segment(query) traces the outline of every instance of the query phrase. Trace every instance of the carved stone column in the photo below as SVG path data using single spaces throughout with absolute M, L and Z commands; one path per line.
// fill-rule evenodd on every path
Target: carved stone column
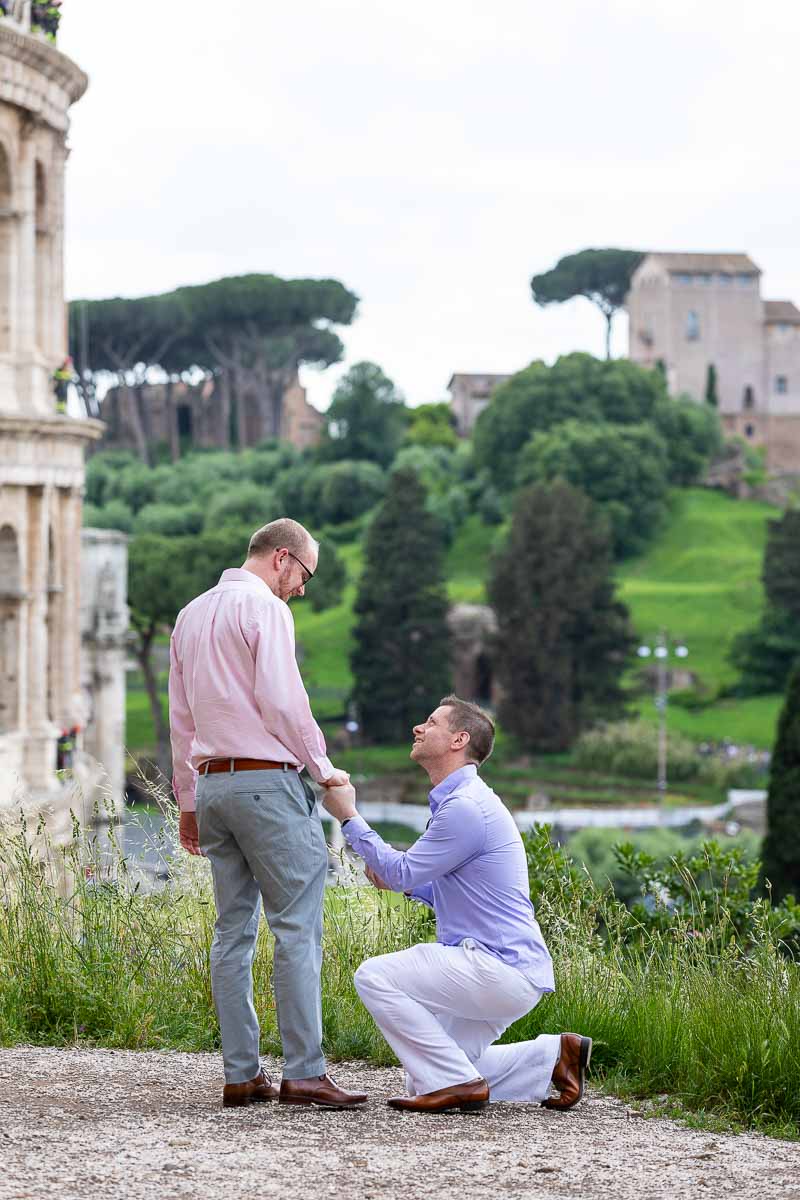
M 28 603 L 27 684 L 26 740 L 24 751 L 24 776 L 32 787 L 45 789 L 52 786 L 55 764 L 56 728 L 49 718 L 47 708 L 48 659 L 47 598 L 48 522 L 44 487 L 35 487 L 28 490 L 28 571 L 27 588 L 30 598 Z

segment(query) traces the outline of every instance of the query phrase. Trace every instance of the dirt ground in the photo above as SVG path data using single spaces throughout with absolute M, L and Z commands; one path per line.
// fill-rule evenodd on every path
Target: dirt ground
M 636 1116 L 620 1101 L 593 1093 L 569 1113 L 550 1112 L 537 1106 L 496 1104 L 482 1114 L 426 1116 L 394 1113 L 384 1101 L 402 1087 L 399 1070 L 338 1063 L 332 1073 L 342 1085 L 368 1091 L 371 1102 L 363 1112 L 339 1112 L 263 1105 L 225 1111 L 220 1107 L 221 1063 L 218 1055 L 18 1048 L 0 1051 L 0 1200 L 59 1200 L 67 1198 L 201 1197 L 206 1200 L 246 1197 L 353 1197 L 412 1200 L 416 1198 L 543 1197 L 683 1198 L 688 1194 L 766 1200 L 800 1196 L 800 1144 L 753 1135 L 720 1135 L 686 1129 L 672 1121 Z

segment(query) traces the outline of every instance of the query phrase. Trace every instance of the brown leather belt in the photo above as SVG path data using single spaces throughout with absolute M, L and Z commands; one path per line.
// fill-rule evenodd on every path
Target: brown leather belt
M 233 773 L 238 771 L 257 770 L 298 770 L 294 764 L 267 760 L 260 760 L 245 758 L 222 758 L 207 760 L 199 764 L 198 772 L 204 775 L 217 772 L 226 772 Z

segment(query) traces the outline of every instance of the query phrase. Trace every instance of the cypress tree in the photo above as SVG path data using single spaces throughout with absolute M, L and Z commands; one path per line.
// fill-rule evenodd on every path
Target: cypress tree
M 358 706 L 365 736 L 373 742 L 388 743 L 409 739 L 413 726 L 426 718 L 449 688 L 450 670 L 449 632 L 446 620 L 448 607 L 444 577 L 444 536 L 439 522 L 425 507 L 426 493 L 415 472 L 404 470 L 392 475 L 385 499 L 370 524 L 365 547 L 365 564 L 355 605 L 356 620 L 351 665 L 354 677 L 353 697 Z
M 552 484 L 538 484 L 518 492 L 509 539 L 494 559 L 489 590 L 498 621 L 497 670 L 502 692 L 499 713 L 502 724 L 529 749 L 555 751 L 566 749 L 585 725 L 599 717 L 610 718 L 621 713 L 625 701 L 620 681 L 633 641 L 629 630 L 627 609 L 614 598 L 611 546 L 608 527 L 584 493 L 560 480 Z
M 707 404 L 714 408 L 718 408 L 717 375 L 715 364 L 708 364 L 705 389 L 705 399 Z
M 771 884 L 773 899 L 777 902 L 790 894 L 800 899 L 800 667 L 796 667 L 791 675 L 778 725 L 777 735 L 771 762 L 767 807 L 767 831 L 762 850 L 762 864 L 761 883 L 764 888 L 767 881 Z

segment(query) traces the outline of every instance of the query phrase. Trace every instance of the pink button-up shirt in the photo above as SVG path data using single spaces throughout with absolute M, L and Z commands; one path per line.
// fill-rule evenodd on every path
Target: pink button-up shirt
M 245 569 L 224 570 L 218 585 L 193 600 L 179 613 L 170 643 L 169 699 L 174 791 L 181 811 L 194 811 L 197 765 L 208 758 L 237 757 L 287 762 L 299 770 L 304 764 L 317 782 L 329 778 L 334 769 L 326 754 L 325 738 L 314 720 L 295 657 L 294 622 L 288 605 L 273 594 L 264 581 Z

